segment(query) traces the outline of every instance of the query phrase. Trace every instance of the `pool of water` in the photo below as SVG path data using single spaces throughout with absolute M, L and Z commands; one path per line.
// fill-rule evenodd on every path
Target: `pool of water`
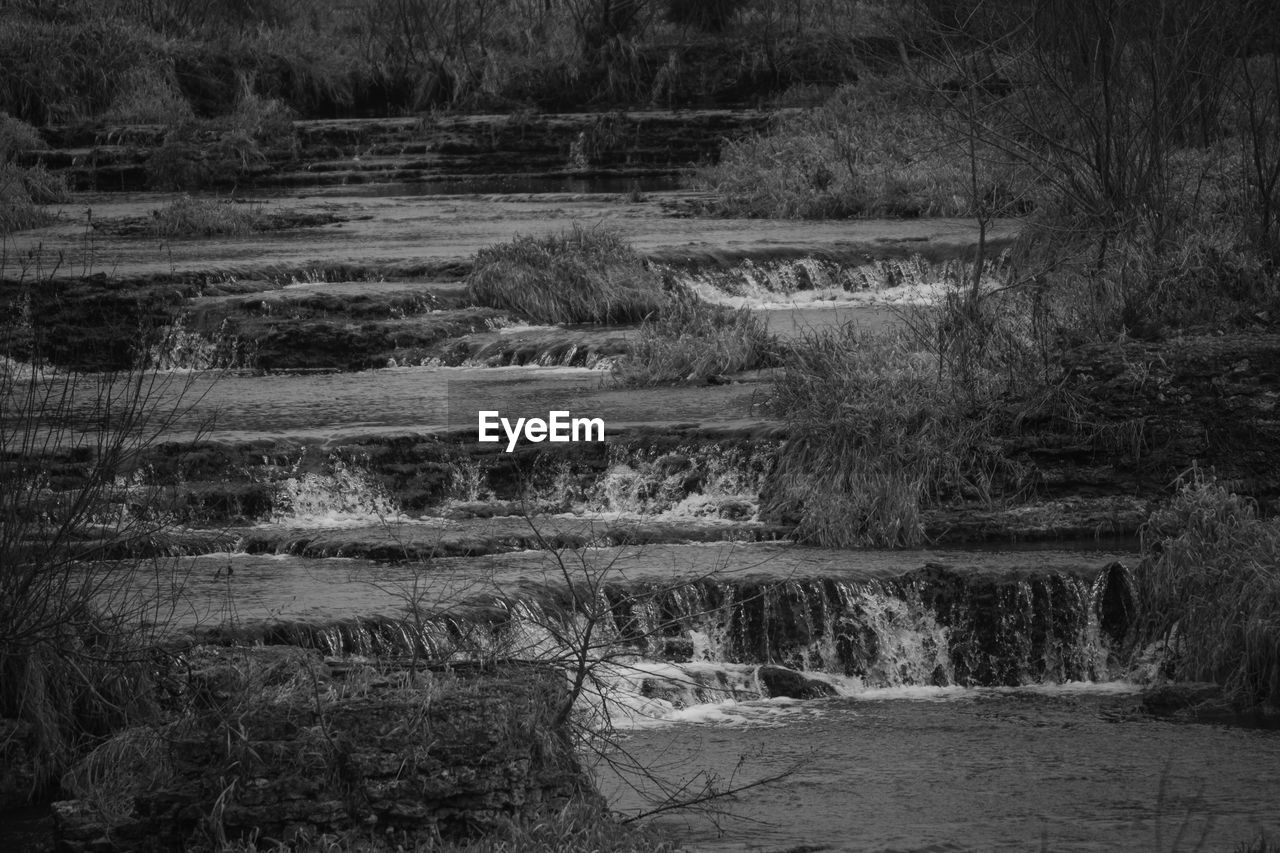
M 685 720 L 621 735 L 618 745 L 669 782 L 691 778 L 696 791 L 705 773 L 726 785 L 783 773 L 781 781 L 742 792 L 714 806 L 723 813 L 666 816 L 659 823 L 694 851 L 1029 851 L 1158 851 L 1228 850 L 1261 834 L 1280 838 L 1280 732 L 1174 722 L 1137 715 L 1135 689 L 1123 683 L 1023 689 L 913 688 L 801 703 L 777 700 L 747 704 Z M 634 814 L 655 806 L 606 766 L 600 775 L 618 805 Z

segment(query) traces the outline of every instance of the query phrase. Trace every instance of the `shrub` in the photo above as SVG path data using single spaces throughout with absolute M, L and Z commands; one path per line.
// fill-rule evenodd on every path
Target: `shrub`
M 833 218 L 863 216 L 962 216 L 975 214 L 969 156 L 966 142 L 943 124 L 937 104 L 900 81 L 868 78 L 838 90 L 822 107 L 780 118 L 770 132 L 726 144 L 720 162 L 695 173 L 695 184 L 714 193 L 713 210 L 724 215 L 781 218 Z M 1030 202 L 1031 183 L 1025 169 L 1011 167 L 995 149 L 985 145 L 977 154 L 978 183 L 988 208 L 1004 211 L 1024 209 Z
M 612 376 L 622 384 L 630 386 L 649 386 L 683 381 L 700 382 L 716 376 L 769 366 L 776 361 L 777 339 L 766 330 L 764 323 L 747 308 L 732 309 L 703 302 L 690 292 L 682 289 L 675 293 L 656 319 L 646 319 L 629 354 L 615 365 Z
M 509 243 L 490 246 L 478 252 L 468 283 L 468 293 L 477 305 L 514 311 L 539 323 L 633 323 L 661 310 L 664 300 L 660 277 L 650 269 L 617 232 L 603 229 L 585 229 L 575 225 L 573 230 L 554 237 L 518 237 Z
M 140 370 L 79 376 L 6 359 L 0 375 L 0 477 L 6 485 L 0 492 L 0 717 L 21 719 L 34 730 L 33 794 L 49 787 L 80 752 L 127 723 L 153 714 L 158 706 L 152 676 L 157 632 L 165 630 L 165 605 L 172 607 L 178 581 L 167 562 L 119 556 L 154 551 L 171 523 L 162 491 L 134 477 L 140 454 L 164 433 L 180 411 L 185 381 Z
M 785 423 L 788 437 L 765 491 L 762 513 L 796 522 L 799 538 L 828 547 L 917 547 L 925 543 L 924 510 L 951 500 L 991 500 L 1023 489 L 1023 472 L 1003 455 L 996 439 L 1005 422 L 995 402 L 1000 389 L 990 369 L 972 352 L 959 364 L 952 364 L 953 355 L 915 346 L 902 334 L 871 336 L 850 325 L 810 334 L 792 344 L 784 357 L 783 371 L 773 385 L 768 407 Z
M 209 198 L 194 198 L 185 194 L 163 208 L 154 211 L 151 226 L 152 233 L 159 237 L 172 238 L 215 236 L 243 236 L 261 228 L 261 217 L 255 207 L 228 200 Z
M 1260 519 L 1253 503 L 1228 491 L 1224 486 L 1197 472 L 1182 482 L 1178 493 L 1168 506 L 1152 514 L 1142 532 L 1143 557 L 1134 575 L 1139 610 L 1138 641 L 1143 644 L 1163 640 L 1171 656 L 1165 661 L 1172 679 L 1214 682 L 1223 685 L 1227 697 L 1242 709 L 1261 705 L 1280 706 L 1280 568 L 1280 522 Z
M 251 173 L 253 169 L 266 163 L 269 152 L 293 155 L 296 150 L 292 113 L 282 102 L 257 96 L 247 81 L 242 80 L 240 97 L 233 113 L 219 119 L 183 121 L 170 129 L 163 143 L 150 158 L 147 165 L 150 181 L 158 187 L 182 190 L 198 189 L 205 186 L 234 184 Z
M 52 174 L 41 165 L 22 167 L 15 162 L 21 152 L 44 149 L 45 145 L 38 131 L 26 122 L 0 111 L 0 235 L 46 224 L 52 217 L 39 206 L 67 200 L 66 182 L 61 176 Z
M 19 153 L 25 151 L 42 149 L 46 147 L 38 131 L 30 124 L 20 119 L 12 117 L 7 112 L 0 112 L 0 162 L 11 160 Z

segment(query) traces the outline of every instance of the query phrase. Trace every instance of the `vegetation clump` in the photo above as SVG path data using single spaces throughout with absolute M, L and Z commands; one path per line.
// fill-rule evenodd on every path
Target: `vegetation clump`
M 173 607 L 179 582 L 170 564 L 141 556 L 163 548 L 164 534 L 173 524 L 164 489 L 135 478 L 140 456 L 170 427 L 181 410 L 182 382 L 141 369 L 82 376 L 4 357 L 11 368 L 0 372 L 0 477 L 6 485 L 0 492 L 0 718 L 17 719 L 31 728 L 29 793 L 47 792 L 70 763 L 99 740 L 126 725 L 155 714 L 161 701 L 154 675 L 158 659 L 157 634 L 164 629 L 166 607 Z M 79 430 L 79 424 L 94 424 L 96 429 Z
M 148 160 L 147 167 L 150 183 L 159 188 L 187 190 L 213 185 L 233 185 L 243 177 L 266 165 L 270 156 L 292 156 L 296 149 L 292 111 L 280 101 L 260 96 L 242 79 L 240 96 L 231 114 L 215 119 L 185 119 L 169 127 L 163 142 Z
M 22 166 L 17 159 L 25 152 L 43 149 L 45 145 L 38 131 L 28 123 L 0 111 L 0 235 L 43 225 L 51 220 L 51 216 L 42 209 L 42 205 L 66 200 L 67 194 L 65 183 L 62 178 L 47 171 L 42 165 Z
M 1152 515 L 1142 532 L 1144 556 L 1134 575 L 1139 609 L 1139 643 L 1163 642 L 1167 653 L 1165 665 L 1169 678 L 1181 681 L 1211 681 L 1222 685 L 1227 699 L 1243 710 L 1263 706 L 1280 709 L 1280 524 L 1276 520 L 1260 518 L 1255 504 L 1198 472 L 1185 481 L 1170 504 Z
M 636 322 L 660 311 L 665 301 L 661 280 L 617 232 L 599 228 L 590 230 L 577 226 L 565 234 L 542 237 L 519 237 L 509 243 L 490 246 L 478 252 L 468 282 L 468 293 L 477 305 L 510 310 L 537 322 L 551 324 Z
M 727 143 L 719 162 L 697 171 L 694 184 L 715 194 L 712 210 L 723 215 L 774 218 L 831 218 L 885 216 L 966 216 L 976 213 L 966 140 L 949 128 L 943 116 L 945 102 L 902 77 L 892 78 L 868 77 L 839 88 L 821 107 L 780 116 L 771 132 Z M 986 204 L 1009 213 L 1028 209 L 1032 187 L 1028 170 L 1010 162 L 1010 157 L 984 142 L 973 161 L 986 192 Z
M 988 501 L 1021 488 L 1019 468 L 1003 456 L 994 438 L 1004 422 L 994 404 L 999 387 L 988 375 L 965 378 L 948 367 L 946 354 L 919 345 L 904 334 L 871 335 L 850 324 L 835 330 L 810 333 L 790 346 L 783 359 L 783 370 L 774 383 L 768 407 L 787 425 L 787 437 L 768 486 L 762 512 L 795 522 L 800 539 L 829 547 L 919 547 L 925 543 L 924 509 L 950 500 L 973 499 Z
M 768 332 L 763 321 L 748 308 L 733 309 L 704 302 L 682 287 L 673 294 L 658 316 L 644 321 L 628 354 L 614 365 L 613 377 L 623 385 L 640 387 L 681 382 L 701 383 L 722 375 L 771 366 L 776 363 L 779 344 L 775 336 Z
M 181 0 L 67 0 L 57 3 L 16 0 L 3 5 L 0 52 L 8 61 L 0 82 L 0 108 L 40 125 L 100 120 L 172 123 L 188 110 L 200 117 L 223 115 L 231 108 L 238 76 L 248 76 L 260 96 L 279 100 L 306 117 L 410 113 L 440 108 L 500 111 L 522 106 L 560 111 L 604 104 L 703 104 L 709 99 L 739 101 L 763 91 L 829 80 L 834 68 L 845 74 L 858 64 L 858 37 L 885 34 L 900 15 L 857 0 L 805 0 L 753 3 L 742 0 L 575 0 L 563 3 L 501 3 L 488 0 L 366 0 L 362 3 L 220 0 L 197 4 Z
M 161 209 L 153 211 L 151 230 L 155 236 L 164 238 L 205 237 L 212 236 L 244 236 L 262 228 L 262 218 L 253 206 L 241 204 L 231 200 L 197 197 L 184 194 Z

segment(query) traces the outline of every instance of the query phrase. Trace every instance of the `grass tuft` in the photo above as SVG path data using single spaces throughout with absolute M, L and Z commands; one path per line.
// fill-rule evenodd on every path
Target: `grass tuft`
M 623 386 L 644 387 L 677 382 L 704 382 L 716 376 L 772 366 L 777 362 L 778 341 L 766 329 L 764 323 L 748 308 L 733 309 L 704 302 L 683 287 L 675 293 L 657 318 L 647 319 L 640 328 L 638 339 L 627 356 L 615 364 L 612 376 Z
M 784 358 L 783 370 L 773 386 L 769 407 L 786 425 L 788 437 L 766 489 L 761 513 L 796 523 L 800 539 L 829 547 L 917 547 L 925 543 L 925 509 L 951 502 L 989 502 L 1025 489 L 1025 471 L 1002 453 L 998 438 L 1008 425 L 999 398 L 1011 376 L 999 376 L 997 353 L 969 351 L 957 358 L 945 336 L 865 333 L 849 323 L 838 329 L 810 333 L 792 344 Z M 959 312 L 950 299 L 930 322 L 942 327 Z
M 23 168 L 16 160 L 23 153 L 42 149 L 46 147 L 38 131 L 28 123 L 0 111 L 0 235 L 48 224 L 53 218 L 41 205 L 65 201 L 68 196 L 65 181 L 61 176 L 52 174 L 42 164 Z
M 184 194 L 163 208 L 153 211 L 151 230 L 157 237 L 170 238 L 221 236 L 243 236 L 259 230 L 262 225 L 262 217 L 254 206 L 241 204 L 234 201 L 211 198 L 197 198 Z
M 1140 611 L 1139 642 L 1164 641 L 1172 656 L 1166 661 L 1172 679 L 1214 682 L 1223 686 L 1226 697 L 1241 709 L 1263 705 L 1280 706 L 1280 563 L 1280 521 L 1259 519 L 1255 505 L 1197 471 L 1184 481 L 1172 503 L 1153 514 L 1142 532 L 1144 556 L 1134 576 Z
M 488 247 L 477 253 L 474 268 L 468 279 L 468 293 L 477 305 L 509 310 L 540 323 L 622 323 L 639 321 L 661 310 L 664 300 L 661 281 L 617 232 L 601 228 L 585 229 L 575 225 L 571 232 L 545 237 L 518 237 L 511 242 Z

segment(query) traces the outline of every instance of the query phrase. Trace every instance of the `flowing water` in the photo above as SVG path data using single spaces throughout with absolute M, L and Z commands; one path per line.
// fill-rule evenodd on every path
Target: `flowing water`
M 1136 688 L 1123 682 L 1019 688 L 953 688 L 895 689 L 805 703 L 775 700 L 732 710 L 707 709 L 663 728 L 626 732 L 619 745 L 631 753 L 654 757 L 673 777 L 703 784 L 694 767 L 718 777 L 721 786 L 785 772 L 782 782 L 742 792 L 724 804 L 725 813 L 664 818 L 661 823 L 695 850 L 706 851 L 1081 851 L 1228 851 L 1263 834 L 1274 839 L 1280 830 L 1280 737 L 1277 732 L 1153 720 L 1136 713 Z M 602 774 L 620 806 L 639 813 L 653 804 L 633 788 L 634 775 L 603 769 Z
M 1043 549 L 849 553 L 780 545 L 718 544 L 589 549 L 569 569 L 574 580 L 607 568 L 604 639 L 584 712 L 610 718 L 612 763 L 596 767 L 602 786 L 621 810 L 637 814 L 655 806 L 653 772 L 670 784 L 731 786 L 782 773 L 782 781 L 735 794 L 710 813 L 663 817 L 661 824 L 695 851 L 852 850 L 1220 850 L 1280 828 L 1280 732 L 1156 719 L 1144 713 L 1108 630 L 1107 598 L 1125 595 L 1125 551 Z M 259 640 L 316 646 L 328 654 L 474 656 L 560 659 L 583 614 L 566 601 L 560 565 L 543 552 L 522 552 L 475 559 L 444 559 L 428 565 L 238 553 L 191 558 L 183 566 L 190 601 L 205 603 L 198 622 Z M 802 700 L 776 694 L 767 665 L 782 665 L 820 687 L 825 697 Z M 620 755 L 643 763 L 646 774 L 629 772 Z
M 1132 542 L 906 551 L 832 551 L 773 542 L 742 542 L 764 532 L 760 496 L 778 440 L 767 432 L 768 379 L 749 375 L 719 386 L 624 390 L 608 383 L 607 358 L 581 368 L 555 337 L 604 333 L 516 325 L 477 332 L 484 345 L 529 339 L 526 366 L 399 366 L 360 372 L 214 373 L 189 369 L 217 361 L 223 343 L 174 326 L 165 347 L 154 353 L 157 398 L 175 407 L 164 439 L 203 438 L 208 457 L 234 457 L 219 473 L 266 495 L 247 519 L 217 530 L 215 552 L 177 558 L 162 574 L 128 577 L 174 590 L 173 628 L 211 638 L 304 645 L 329 655 L 570 660 L 576 647 L 591 646 L 591 679 L 578 712 L 610 742 L 598 778 L 615 807 L 634 814 L 653 807 L 653 778 L 625 771 L 624 754 L 686 794 L 781 774 L 783 779 L 715 802 L 716 813 L 658 819 L 693 850 L 861 850 L 870 851 L 1226 849 L 1263 831 L 1280 838 L 1280 732 L 1159 720 L 1141 712 L 1124 635 L 1134 608 L 1127 570 L 1136 560 Z M 819 253 L 781 260 L 684 264 L 669 270 L 706 300 L 758 310 L 772 331 L 791 338 L 851 320 L 874 329 L 899 327 L 910 307 L 937 297 L 963 270 L 909 258 L 849 266 Z M 524 495 L 548 507 L 531 531 L 495 463 L 467 456 L 423 463 L 410 453 L 420 440 L 471 430 L 482 407 L 516 418 L 562 409 L 661 437 L 682 425 L 719 432 L 698 444 L 612 447 L 597 460 L 564 460 Z M 467 206 L 439 192 L 623 192 L 664 186 L 586 187 L 566 179 L 497 185 L 370 187 L 380 215 L 415 205 L 479 246 L 492 237 L 455 212 Z M 307 291 L 345 297 L 403 291 L 404 282 L 314 282 Z M 481 201 L 489 209 L 549 217 L 535 200 L 515 196 Z M 672 219 L 658 249 L 679 255 L 689 235 Z M 99 414 L 92 406 L 71 413 L 71 434 L 91 434 Z M 650 536 L 642 546 L 602 534 L 621 523 Z M 370 442 L 364 462 L 339 452 L 356 437 Z M 58 387 L 55 373 L 37 378 L 37 387 Z M 395 225 L 420 240 L 419 222 Z M 573 546 L 547 550 L 543 534 Z

